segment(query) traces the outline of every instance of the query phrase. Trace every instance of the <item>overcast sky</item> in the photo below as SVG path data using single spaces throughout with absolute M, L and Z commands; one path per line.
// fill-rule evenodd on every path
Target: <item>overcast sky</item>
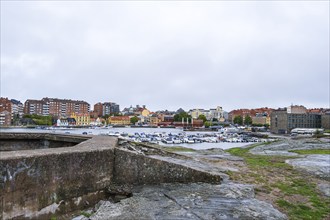
M 193 108 L 203 108 L 207 109 L 221 106 L 228 111 L 239 108 L 271 107 L 275 108 L 288 106 L 292 104 L 302 104 L 309 108 L 316 107 L 329 107 L 329 1 L 245 1 L 241 2 L 219 1 L 160 1 L 156 2 L 146 1 L 81 1 L 50 1 L 1 1 L 1 96 L 20 100 L 24 103 L 26 99 L 40 99 L 44 97 L 63 98 L 87 101 L 92 106 L 98 102 L 117 102 L 121 109 L 130 105 L 145 104 L 152 111 L 164 109 L 175 110 L 181 107 L 186 110 Z

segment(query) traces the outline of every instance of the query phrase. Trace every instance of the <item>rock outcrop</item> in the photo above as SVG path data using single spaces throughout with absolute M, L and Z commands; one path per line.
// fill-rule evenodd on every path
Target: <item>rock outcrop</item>
M 288 219 L 285 215 L 275 209 L 272 205 L 254 198 L 254 193 L 253 186 L 249 185 L 231 183 L 218 185 L 213 185 L 205 183 L 193 183 L 191 184 L 163 184 L 156 186 L 145 186 L 135 189 L 132 197 L 122 200 L 118 203 L 113 203 L 109 201 L 102 201 L 95 213 L 89 218 L 93 220 L 118 219 L 172 219 L 241 219 Z

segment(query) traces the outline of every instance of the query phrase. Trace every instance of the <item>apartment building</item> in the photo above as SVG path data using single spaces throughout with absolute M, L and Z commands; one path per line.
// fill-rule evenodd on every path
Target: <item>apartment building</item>
M 95 118 L 98 117 L 104 116 L 103 115 L 103 104 L 99 102 L 100 103 L 96 103 L 94 106 L 93 113 L 95 114 L 93 114 Z
M 7 98 L 0 97 L 0 126 L 7 126 L 11 125 L 12 116 L 11 111 L 12 113 L 12 105 L 11 101 Z
M 11 101 L 7 98 L 1 97 L 0 100 L 0 112 L 6 111 L 11 112 L 12 112 L 12 105 Z
M 102 105 L 102 113 L 103 115 L 101 116 L 107 115 L 118 114 L 120 112 L 119 105 L 115 103 L 111 102 L 104 102 Z
M 24 106 L 24 113 L 27 114 L 35 114 L 47 116 L 47 115 L 51 115 L 57 117 L 69 117 L 72 113 L 81 114 L 88 114 L 90 109 L 90 105 L 87 102 L 78 100 L 61 99 L 53 98 L 49 98 L 47 97 L 40 100 L 32 100 L 28 99 L 25 103 Z
M 18 100 L 14 99 L 9 100 L 11 101 L 12 110 L 11 113 L 13 118 L 14 116 L 20 118 L 23 116 L 23 112 L 24 108 L 23 104 Z
M 40 100 L 34 100 L 28 99 L 30 100 L 26 100 L 26 102 L 24 104 L 24 114 L 31 114 L 44 115 L 48 115 L 49 113 L 49 109 L 46 111 L 44 108 L 44 103 Z
M 115 103 L 111 102 L 105 102 L 103 103 L 99 102 L 94 105 L 93 115 L 96 119 L 96 117 L 101 117 L 107 115 L 112 115 L 120 113 L 119 105 Z
M 0 126 L 10 126 L 11 124 L 11 117 L 12 117 L 10 112 L 6 110 L 2 111 L 0 113 Z

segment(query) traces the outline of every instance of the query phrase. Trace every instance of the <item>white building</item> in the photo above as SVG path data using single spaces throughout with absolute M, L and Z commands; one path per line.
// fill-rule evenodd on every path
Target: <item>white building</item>
M 203 109 L 193 109 L 188 112 L 188 114 L 192 116 L 193 119 L 197 119 L 200 115 L 204 115 L 205 116 L 207 120 L 213 120 L 211 119 L 215 118 L 219 121 L 224 121 L 224 112 L 222 108 L 223 107 L 217 106 L 217 108 L 207 110 Z

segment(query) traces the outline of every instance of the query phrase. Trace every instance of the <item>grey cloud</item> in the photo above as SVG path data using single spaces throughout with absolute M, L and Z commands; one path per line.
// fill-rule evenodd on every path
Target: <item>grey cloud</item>
M 133 104 L 145 104 L 153 110 L 202 107 L 209 108 L 220 104 L 227 110 L 242 107 L 258 107 L 262 106 L 277 107 L 288 105 L 292 102 L 310 107 L 329 107 L 329 10 L 329 2 L 174 2 L 6 2 L 1 2 L 1 96 L 20 99 L 51 97 L 82 99 L 92 104 L 101 101 L 116 101 L 123 107 Z

